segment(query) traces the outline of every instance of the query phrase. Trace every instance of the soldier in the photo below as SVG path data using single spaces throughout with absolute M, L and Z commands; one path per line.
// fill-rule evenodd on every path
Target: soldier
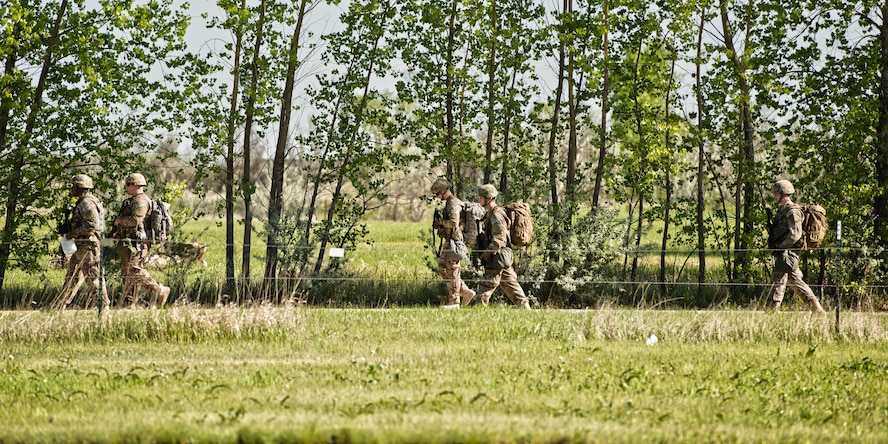
M 72 177 L 70 181 L 71 186 L 70 194 L 78 199 L 71 214 L 70 229 L 62 235 L 69 240 L 74 240 L 77 248 L 70 259 L 61 293 L 53 305 L 60 309 L 72 303 L 82 283 L 86 280 L 89 296 L 87 301 L 91 300 L 92 295 L 101 291 L 102 305 L 99 310 L 109 307 L 110 303 L 100 270 L 100 238 L 104 223 L 104 208 L 99 199 L 91 193 L 93 182 L 89 175 L 79 174 Z
M 444 244 L 439 252 L 438 261 L 438 273 L 444 279 L 448 293 L 444 302 L 444 308 L 460 308 L 461 305 L 465 305 L 475 296 L 475 292 L 469 288 L 461 278 L 460 258 L 468 253 L 463 239 L 460 221 L 463 203 L 453 194 L 449 182 L 445 179 L 438 179 L 431 185 L 431 192 L 440 200 L 446 202 L 441 216 L 436 211 L 436 217 L 433 223 L 439 237 L 443 240 Z
M 505 210 L 497 206 L 496 199 L 498 192 L 492 184 L 485 184 L 479 190 L 479 202 L 487 211 L 484 221 L 484 239 L 479 245 L 483 252 L 480 259 L 485 271 L 479 290 L 482 304 L 487 305 L 491 296 L 497 287 L 501 285 L 504 293 L 515 305 L 525 309 L 531 309 L 529 301 L 517 279 L 517 275 L 512 265 L 513 254 L 510 247 L 509 228 Z
M 144 269 L 144 262 L 149 253 L 150 245 L 145 242 L 146 236 L 144 225 L 144 220 L 151 208 L 151 201 L 144 193 L 143 189 L 147 184 L 143 174 L 133 173 L 126 177 L 125 182 L 127 195 L 131 196 L 124 200 L 121 206 L 120 212 L 114 222 L 115 233 L 114 238 L 118 240 L 115 250 L 121 259 L 121 272 L 124 286 L 123 295 L 131 298 L 134 305 L 137 301 L 137 295 L 139 287 L 148 287 L 155 296 L 155 302 L 162 307 L 166 302 L 170 292 L 170 288 L 160 284 Z
M 798 250 L 802 245 L 803 230 L 802 226 L 804 217 L 800 208 L 791 201 L 791 196 L 794 192 L 794 186 L 787 180 L 778 180 L 772 186 L 772 195 L 778 203 L 778 209 L 769 229 L 769 246 L 775 259 L 771 282 L 772 286 L 768 296 L 768 306 L 775 310 L 781 305 L 787 284 L 791 287 L 797 296 L 805 298 L 812 312 L 820 312 L 824 311 L 818 299 L 803 279 L 803 273 L 798 267 Z

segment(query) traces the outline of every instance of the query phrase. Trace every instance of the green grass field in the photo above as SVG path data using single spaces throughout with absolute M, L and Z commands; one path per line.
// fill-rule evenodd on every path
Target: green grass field
M 501 306 L 453 311 L 434 309 L 351 310 L 275 307 L 204 309 L 187 304 L 163 310 L 112 310 L 101 323 L 93 311 L 0 312 L 0 442 L 692 442 L 886 442 L 888 430 L 888 315 L 855 312 L 845 315 L 837 337 L 833 316 L 749 311 L 539 310 L 525 312 Z M 651 334 L 660 337 L 656 345 L 645 345 Z

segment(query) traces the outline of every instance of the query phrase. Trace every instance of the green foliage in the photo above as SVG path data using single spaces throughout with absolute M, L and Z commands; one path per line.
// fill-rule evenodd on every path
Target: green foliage
M 155 131 L 169 130 L 178 115 L 172 103 L 183 98 L 184 92 L 148 74 L 161 63 L 177 64 L 172 68 L 188 69 L 176 59 L 184 52 L 184 31 L 188 25 L 188 16 L 165 0 L 148 4 L 123 1 L 104 3 L 67 2 L 64 11 L 58 2 L 42 2 L 38 5 L 14 1 L 2 7 L 2 38 L 0 57 L 5 63 L 0 81 L 0 161 L 3 165 L 0 181 L 0 202 L 3 206 L 5 226 L 0 241 L 0 289 L 7 269 L 20 268 L 31 270 L 38 268 L 39 253 L 46 248 L 49 239 L 38 234 L 47 223 L 42 214 L 31 210 L 53 208 L 62 193 L 57 185 L 76 173 L 85 172 L 95 179 L 98 192 L 114 190 L 117 179 L 130 170 L 137 170 L 154 147 Z
M 547 213 L 538 210 L 535 222 L 540 238 L 551 239 L 544 250 L 528 257 L 530 264 L 518 266 L 531 288 L 527 289 L 542 303 L 553 306 L 597 306 L 613 301 L 614 293 L 606 289 L 605 282 L 617 280 L 620 270 L 613 265 L 620 259 L 621 243 L 621 223 L 616 212 L 606 208 L 588 212 L 573 222 L 570 232 L 560 232 L 557 237 L 553 236 L 563 218 L 559 216 L 549 220 Z
M 533 203 L 548 229 L 542 230 L 537 245 L 547 245 L 545 253 L 527 253 L 525 283 L 542 277 L 561 296 L 591 300 L 606 298 L 587 286 L 596 275 L 626 285 L 619 300 L 633 304 L 648 299 L 644 284 L 685 285 L 689 271 L 698 265 L 672 250 L 698 246 L 694 234 L 703 232 L 713 265 L 701 285 L 731 282 L 733 295 L 685 289 L 679 295 L 666 290 L 658 300 L 679 300 L 702 307 L 719 301 L 745 306 L 753 300 L 767 270 L 762 211 L 770 205 L 767 187 L 776 178 L 790 178 L 797 188 L 796 201 L 823 204 L 832 221 L 843 221 L 846 266 L 830 265 L 832 250 L 809 271 L 828 289 L 842 276 L 879 308 L 888 269 L 885 261 L 888 220 L 888 102 L 879 99 L 888 67 L 882 57 L 884 19 L 873 2 L 568 2 L 565 10 L 526 0 L 440 0 L 331 2 L 310 4 L 341 12 L 341 26 L 300 41 L 298 78 L 293 110 L 278 110 L 299 2 L 266 0 L 264 23 L 259 22 L 259 2 L 214 1 L 216 16 L 204 14 L 210 31 L 225 35 L 191 47 L 183 40 L 192 25 L 186 5 L 171 1 L 9 1 L 0 7 L 0 291 L 8 271 L 47 275 L 43 260 L 69 177 L 82 171 L 97 179 L 96 193 L 114 210 L 121 176 L 130 171 L 146 171 L 158 188 L 188 179 L 188 189 L 201 199 L 225 194 L 223 199 L 204 201 L 232 211 L 225 228 L 233 233 L 238 222 L 240 199 L 255 197 L 255 209 L 269 202 L 262 153 L 268 145 L 291 147 L 283 162 L 287 166 L 284 231 L 270 241 L 285 248 L 280 271 L 299 283 L 305 278 L 357 278 L 351 263 L 327 259 L 329 247 L 343 247 L 352 252 L 371 236 L 365 227 L 368 212 L 390 204 L 394 217 L 425 218 L 422 198 L 427 177 L 447 176 L 460 194 L 469 194 L 482 180 L 497 183 L 504 201 L 522 199 Z M 594 265 L 612 257 L 595 251 L 589 261 L 577 250 L 604 244 L 621 235 L 623 265 L 607 271 Z M 309 103 L 291 141 L 272 141 L 271 130 L 285 111 L 291 112 Z M 622 223 L 587 220 L 584 204 L 596 192 L 597 204 L 620 209 Z M 232 171 L 251 152 L 257 160 L 241 181 Z M 319 300 L 349 300 L 330 285 Z M 252 102 L 253 128 L 245 129 L 246 108 Z M 701 171 L 687 153 L 701 151 Z M 698 178 L 704 185 L 700 203 L 694 189 Z M 247 255 L 246 264 L 263 261 L 262 255 Z M 604 179 L 601 190 L 592 190 L 592 179 Z M 198 217 L 179 206 L 180 218 Z M 697 207 L 706 211 L 702 222 L 696 220 Z M 593 238 L 582 240 L 571 225 Z M 591 167 L 603 161 L 602 177 Z

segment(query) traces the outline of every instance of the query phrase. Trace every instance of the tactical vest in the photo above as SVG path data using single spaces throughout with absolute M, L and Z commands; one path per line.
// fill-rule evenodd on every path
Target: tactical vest
M 439 228 L 438 233 L 439 237 L 443 239 L 451 239 L 455 241 L 463 241 L 463 237 L 459 219 L 461 215 L 463 203 L 455 195 L 446 200 L 443 212 L 444 221 L 448 226 Z M 456 220 L 453 219 L 455 213 Z
M 485 238 L 484 249 L 494 250 L 497 251 L 501 248 L 509 246 L 510 242 L 509 237 L 509 228 L 507 222 L 506 210 L 502 206 L 497 206 L 486 214 L 484 221 L 484 228 Z M 490 244 L 496 243 L 495 246 Z
M 81 197 L 78 201 L 71 215 L 71 231 L 75 239 L 88 239 L 93 236 L 99 237 L 101 233 L 102 221 L 104 210 L 101 203 L 98 198 L 90 194 Z
M 145 239 L 144 220 L 151 207 L 151 200 L 144 194 L 139 194 L 131 197 L 124 200 L 121 206 L 120 213 L 120 217 L 134 217 L 137 223 L 135 227 L 127 227 L 119 226 L 118 231 L 121 238 L 130 239 L 141 240 Z M 140 217 L 134 214 L 135 207 L 137 203 L 141 204 L 145 211 Z
M 787 216 L 790 210 L 796 210 L 801 211 L 801 207 L 789 201 L 786 205 L 779 207 L 774 217 L 772 228 L 771 237 L 771 245 L 778 245 L 788 236 L 790 231 L 789 226 L 790 220 Z M 789 248 L 801 248 L 803 240 L 800 238 Z

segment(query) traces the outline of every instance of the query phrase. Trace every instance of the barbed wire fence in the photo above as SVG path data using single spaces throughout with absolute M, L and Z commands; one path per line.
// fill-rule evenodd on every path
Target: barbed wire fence
M 175 290 L 171 299 L 206 304 L 244 304 L 260 302 L 363 306 L 437 305 L 444 284 L 437 274 L 434 261 L 435 251 L 419 241 L 406 245 L 362 244 L 350 249 L 329 249 L 327 255 L 333 266 L 318 274 L 309 272 L 310 267 L 280 273 L 270 280 L 260 274 L 265 266 L 251 267 L 260 272 L 246 279 L 237 275 L 234 282 L 226 282 L 224 258 L 225 242 L 210 238 L 209 243 L 197 244 L 204 249 L 197 261 L 189 250 L 180 256 L 173 254 L 169 244 L 149 267 L 150 272 Z M 599 272 L 566 277 L 541 274 L 549 257 L 557 251 L 533 245 L 517 254 L 516 267 L 522 287 L 541 305 L 571 307 L 591 307 L 605 303 L 651 308 L 669 308 L 755 307 L 771 288 L 771 258 L 768 249 L 706 249 L 707 275 L 704 281 L 697 280 L 699 250 L 693 249 L 617 248 L 611 254 L 623 260 L 603 265 Z M 858 310 L 887 310 L 888 283 L 882 278 L 860 279 L 854 261 L 871 252 L 867 249 L 841 246 L 840 234 L 833 245 L 803 253 L 802 267 L 806 281 L 825 306 L 838 311 L 840 307 Z M 4 308 L 42 308 L 59 292 L 65 271 L 52 271 L 48 265 L 46 271 L 32 274 L 16 271 L 20 279 L 7 280 L 2 302 Z M 111 295 L 119 295 L 123 287 L 113 248 L 103 248 L 104 268 Z M 734 261 L 742 254 L 751 260 L 745 281 L 731 280 L 725 263 Z M 476 265 L 464 264 L 462 276 L 470 287 L 477 288 L 482 272 Z M 253 265 L 264 263 L 264 245 L 254 245 Z M 638 258 L 639 270 L 634 280 L 627 278 L 629 262 Z M 659 279 L 661 255 L 667 258 L 666 280 Z M 278 245 L 292 255 L 297 249 L 317 249 L 290 245 Z M 96 301 L 80 298 L 75 305 L 88 306 Z M 203 263 L 207 257 L 222 259 L 216 263 Z M 786 301 L 796 299 L 787 288 Z M 115 305 L 126 305 L 118 296 Z

